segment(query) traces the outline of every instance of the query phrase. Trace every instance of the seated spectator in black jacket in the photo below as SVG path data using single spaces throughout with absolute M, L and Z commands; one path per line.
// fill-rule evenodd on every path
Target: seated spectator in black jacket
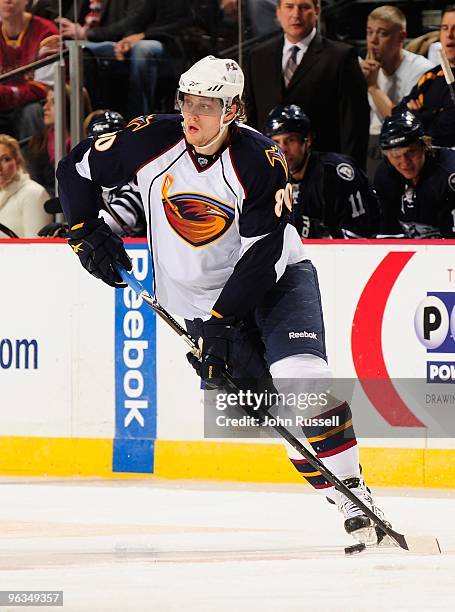
M 65 38 L 85 40 L 84 48 L 88 51 L 85 67 L 85 82 L 95 107 L 112 106 L 123 109 L 128 118 L 149 114 L 157 109 L 155 99 L 159 74 L 173 75 L 170 49 L 175 48 L 175 38 L 179 37 L 184 27 L 193 21 L 193 14 L 185 0 L 101 0 L 94 0 L 83 5 L 85 9 L 79 11 L 78 23 L 66 18 L 56 18 L 61 25 L 62 34 Z M 121 82 L 125 77 L 129 77 L 128 99 L 125 104 Z
M 297 105 L 277 106 L 270 114 L 265 125 L 265 134 L 277 143 L 285 154 L 290 172 L 290 179 L 293 189 L 293 221 L 300 235 L 306 238 L 347 238 L 370 237 L 378 231 L 379 213 L 377 199 L 364 171 L 358 167 L 350 157 L 331 152 L 321 153 L 311 149 L 313 139 L 309 119 Z
M 420 120 L 423 124 L 426 134 L 430 136 L 434 145 L 449 147 L 455 146 L 455 105 L 451 97 L 450 90 L 445 80 L 441 65 L 437 66 L 423 74 L 408 96 L 407 95 L 393 111 L 401 114 L 406 109 L 411 110 Z M 446 54 L 451 67 L 455 69 L 455 4 L 446 6 L 443 11 L 440 38 L 442 47 Z
M 66 39 L 83 41 L 84 53 L 84 83 L 89 93 L 92 103 L 95 107 L 116 105 L 120 107 L 123 103 L 123 88 L 109 62 L 113 57 L 113 44 L 127 34 L 133 32 L 127 26 L 141 10 L 146 0 L 78 0 L 74 9 L 74 1 L 63 0 L 62 16 L 57 15 L 55 20 L 59 25 L 62 36 Z M 49 14 L 52 8 L 47 4 L 48 0 L 40 0 L 33 10 Z M 49 4 L 55 6 L 55 0 Z
M 138 15 L 145 4 L 145 0 L 88 0 L 84 2 L 76 2 L 77 21 L 74 21 L 74 2 L 67 1 L 63 3 L 63 17 L 57 16 L 55 20 L 60 26 L 63 38 L 82 40 L 92 43 L 101 43 L 107 41 L 116 41 L 121 39 L 128 27 L 129 22 Z
M 401 237 L 416 238 L 455 237 L 455 151 L 445 148 L 432 148 L 430 139 L 424 135 L 423 125 L 409 110 L 400 115 L 395 115 L 385 120 L 380 136 L 380 145 L 385 158 L 378 167 L 374 179 L 374 185 L 380 201 L 381 213 L 381 233 L 387 235 L 397 235 Z
M 176 72 L 172 67 L 173 56 L 171 50 L 174 45 L 172 40 L 179 36 L 183 28 L 193 22 L 193 16 L 187 0 L 148 0 L 141 12 L 130 20 L 127 28 L 134 33 L 121 39 L 114 47 L 115 58 L 120 62 L 129 61 L 130 69 L 130 79 L 128 113 L 130 117 L 141 115 L 146 115 L 158 110 L 156 96 L 159 75 L 167 74 L 176 76 Z

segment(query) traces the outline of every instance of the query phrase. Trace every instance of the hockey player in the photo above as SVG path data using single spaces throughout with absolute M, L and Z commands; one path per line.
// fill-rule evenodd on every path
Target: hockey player
M 455 106 L 453 102 L 450 86 L 447 85 L 441 65 L 440 64 L 424 73 L 408 95 L 404 97 L 394 110 L 394 112 L 400 113 L 407 109 L 414 113 L 424 125 L 425 133 L 431 136 L 435 145 L 447 147 L 455 147 Z M 455 4 L 447 4 L 442 11 L 440 38 L 441 44 L 451 67 L 455 69 Z
M 185 318 L 191 335 L 202 339 L 202 359 L 193 363 L 203 380 L 216 386 L 226 369 L 237 379 L 272 377 L 278 387 L 283 379 L 300 379 L 302 390 L 308 380 L 330 377 L 326 358 L 324 329 L 317 276 L 294 227 L 288 223 L 292 193 L 287 181 L 287 161 L 275 143 L 241 123 L 244 76 L 236 61 L 209 56 L 199 61 L 180 77 L 177 99 L 181 114 L 138 117 L 122 132 L 105 135 L 95 141 L 82 141 L 60 164 L 57 172 L 63 208 L 70 227 L 69 242 L 85 269 L 111 286 L 124 286 L 115 266 L 132 267 L 122 242 L 98 216 L 97 202 L 101 186 L 112 186 L 132 180 L 136 175 L 145 209 L 153 264 L 156 297 L 164 308 Z M 359 472 L 358 450 L 349 405 L 336 400 L 329 414 L 338 416 L 340 427 L 305 431 L 314 450 L 362 501 L 377 510 Z M 362 542 L 375 545 L 379 535 L 369 518 L 299 456 L 290 459 L 307 480 L 336 503 L 345 517 L 345 530 Z
M 104 189 L 102 196 L 102 209 L 100 215 L 117 235 L 128 237 L 146 236 L 146 225 L 143 206 L 137 184 L 134 180 L 128 183 L 109 189 Z M 107 133 L 111 133 L 125 128 L 126 122 L 120 113 L 110 110 L 98 110 L 90 114 L 84 123 L 88 137 L 97 138 Z
M 377 199 L 364 171 L 357 167 L 350 157 L 336 153 L 327 152 L 323 153 L 311 150 L 313 138 L 309 119 L 298 105 L 276 106 L 269 115 L 265 127 L 265 134 L 278 144 L 285 154 L 290 172 L 290 179 L 293 189 L 293 221 L 299 234 L 305 238 L 333 238 L 368 237 L 376 233 L 378 228 L 379 212 Z
M 408 110 L 401 114 L 392 116 L 384 122 L 380 136 L 380 144 L 384 157 L 375 174 L 374 184 L 380 200 L 381 210 L 381 232 L 386 235 L 400 234 L 404 237 L 419 238 L 455 237 L 455 151 L 444 148 L 432 148 L 430 139 L 424 135 L 424 128 L 419 119 Z
M 109 189 L 103 189 L 102 195 L 100 215 L 117 235 L 127 237 L 142 237 L 146 235 L 146 225 L 144 212 L 139 191 L 136 182 L 132 182 Z M 90 114 L 84 122 L 84 129 L 88 137 L 97 138 L 107 133 L 111 133 L 122 129 L 126 126 L 126 122 L 120 113 L 110 110 L 97 110 Z M 40 230 L 39 235 L 43 237 L 62 237 L 66 235 L 68 228 L 67 223 L 50 223 Z M 45 209 L 53 214 L 62 212 L 59 198 L 53 198 L 45 204 Z

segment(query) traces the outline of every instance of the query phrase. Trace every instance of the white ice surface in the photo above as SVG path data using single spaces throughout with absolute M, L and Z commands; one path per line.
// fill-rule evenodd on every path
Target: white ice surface
M 408 535 L 436 535 L 444 552 L 438 556 L 417 556 L 398 549 L 376 549 L 346 558 L 343 547 L 352 543 L 342 528 L 342 516 L 308 487 L 218 483 L 157 481 L 65 481 L 6 479 L 0 480 L 0 590 L 64 590 L 64 612 L 171 611 L 337 611 L 407 611 L 455 610 L 455 493 L 450 491 L 378 490 L 374 494 L 396 529 Z M 58 610 L 63 608 L 0 607 L 0 610 Z

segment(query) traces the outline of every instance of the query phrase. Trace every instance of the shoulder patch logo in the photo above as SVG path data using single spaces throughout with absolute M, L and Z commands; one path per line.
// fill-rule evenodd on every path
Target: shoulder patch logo
M 111 132 L 102 135 L 98 137 L 95 141 L 94 146 L 95 149 L 100 152 L 104 152 L 110 149 L 115 141 L 117 137 L 118 132 Z
M 132 128 L 133 132 L 137 131 L 146 127 L 150 124 L 155 114 L 149 114 L 151 115 L 144 116 L 140 116 L 133 119 L 127 124 L 127 128 Z
M 455 173 L 452 173 L 448 178 L 448 184 L 450 188 L 454 191 L 455 191 Z
M 265 152 L 267 158 L 272 167 L 274 167 L 276 161 L 281 164 L 286 174 L 286 178 L 288 175 L 288 167 L 285 156 L 281 149 L 277 145 L 273 145 L 270 149 L 266 149 Z
M 338 176 L 344 180 L 351 181 L 354 179 L 354 169 L 350 164 L 346 163 L 342 163 L 337 165 L 336 170 Z
M 233 223 L 235 211 L 231 206 L 206 194 L 199 193 L 171 192 L 171 188 L 174 180 L 171 174 L 166 174 L 161 187 L 162 203 L 167 221 L 173 230 L 187 243 L 194 247 L 203 247 L 213 242 L 225 234 Z

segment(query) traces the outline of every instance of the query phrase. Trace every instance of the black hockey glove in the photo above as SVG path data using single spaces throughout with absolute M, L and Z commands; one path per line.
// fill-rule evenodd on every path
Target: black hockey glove
M 113 233 L 109 226 L 101 219 L 95 219 L 73 226 L 68 233 L 68 241 L 73 250 L 79 257 L 83 267 L 96 277 L 113 287 L 126 287 L 117 271 L 116 266 L 121 266 L 129 271 L 132 267 L 132 263 L 125 250 L 121 239 Z
M 68 227 L 69 226 L 65 223 L 52 222 L 39 229 L 38 236 L 42 237 L 51 238 L 62 238 L 67 237 Z
M 229 371 L 229 361 L 232 351 L 232 346 L 236 333 L 236 329 L 232 322 L 213 318 L 203 323 L 201 332 L 202 348 L 202 357 L 200 361 L 191 353 L 187 353 L 187 358 L 190 363 L 195 369 L 200 377 L 204 380 L 208 388 L 216 388 L 223 384 L 223 375 L 225 371 Z

